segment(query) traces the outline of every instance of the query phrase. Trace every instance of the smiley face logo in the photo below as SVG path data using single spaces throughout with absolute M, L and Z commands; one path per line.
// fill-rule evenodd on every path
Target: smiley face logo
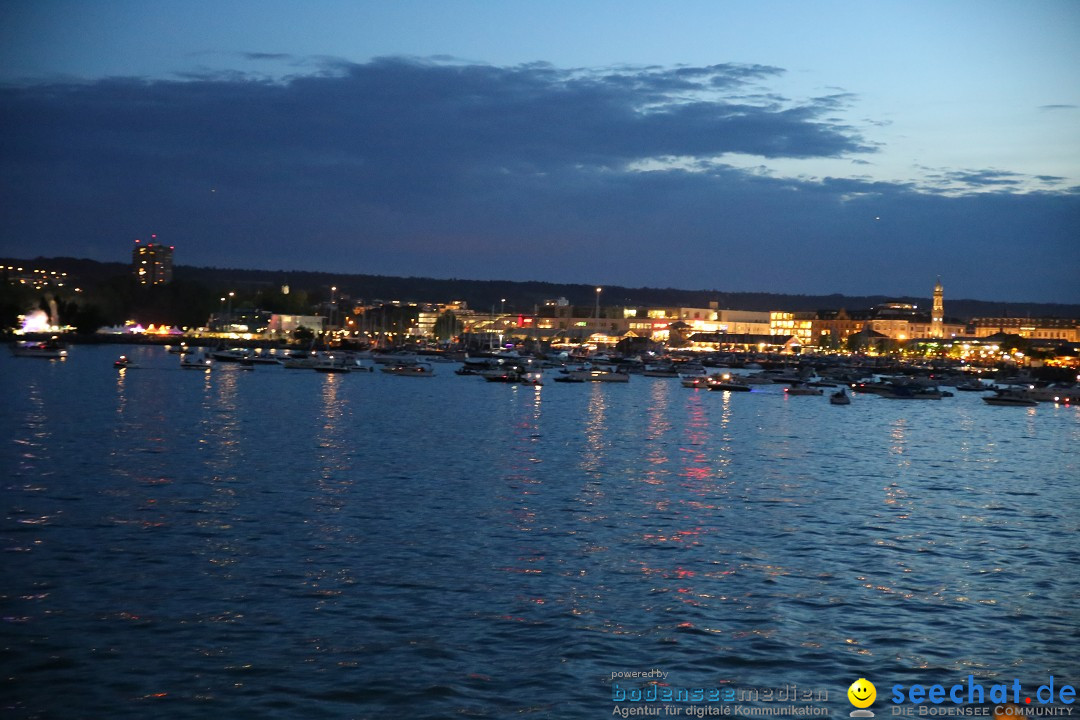
M 864 678 L 859 678 L 849 687 L 847 695 L 851 704 L 857 708 L 863 709 L 872 705 L 876 698 L 876 689 L 874 685 Z

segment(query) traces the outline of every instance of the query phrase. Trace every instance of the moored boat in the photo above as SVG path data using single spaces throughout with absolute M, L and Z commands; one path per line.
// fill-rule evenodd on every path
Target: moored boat
M 820 396 L 824 394 L 822 389 L 814 387 L 810 387 L 800 381 L 795 381 L 790 384 L 790 386 L 784 389 L 785 393 L 792 396 Z
M 516 384 L 532 385 L 537 386 L 542 385 L 542 373 L 538 371 L 534 371 L 528 370 L 519 366 L 508 366 L 500 368 L 495 368 L 483 371 L 480 373 L 485 380 L 489 382 L 498 382 Z
M 239 348 L 226 349 L 221 346 L 210 353 L 211 358 L 216 361 L 223 362 L 240 362 L 252 355 L 247 349 Z
M 408 377 L 430 377 L 435 374 L 434 369 L 428 363 L 412 362 L 406 362 L 382 366 L 382 372 L 389 374 Z
M 940 390 L 935 386 L 910 383 L 892 383 L 879 392 L 879 396 L 889 399 L 920 399 L 939 400 L 947 395 L 946 393 Z
M 645 364 L 642 374 L 647 377 L 675 378 L 679 376 L 679 372 L 673 363 L 667 363 Z
M 710 376 L 707 380 L 707 386 L 710 391 L 750 392 L 751 388 L 748 384 L 739 381 L 736 377 L 729 373 Z
M 1067 404 L 1080 402 L 1080 384 L 1059 383 L 1040 387 L 1031 388 L 1025 393 L 1030 397 L 1041 402 L 1050 402 Z
M 616 369 L 600 368 L 595 367 L 586 371 L 578 371 L 586 373 L 585 381 L 595 382 L 615 382 L 624 383 L 629 382 L 630 377 L 628 373 Z
M 850 405 L 851 399 L 843 388 L 831 394 L 829 400 L 830 404 L 837 405 Z
M 957 391 L 972 392 L 983 392 L 991 388 L 986 385 L 977 377 L 972 377 L 957 383 L 954 387 Z
M 250 364 L 281 365 L 281 360 L 279 358 L 268 354 L 260 353 L 252 353 L 241 361 Z
M 15 357 L 30 357 L 50 359 L 62 359 L 66 357 L 68 353 L 66 347 L 56 336 L 45 341 L 33 341 L 19 342 L 12 346 L 12 352 Z
M 1014 389 L 998 389 L 993 396 L 983 396 L 983 401 L 990 405 L 1001 406 L 1015 406 L 1028 407 L 1037 405 L 1039 402 L 1024 390 Z
M 211 369 L 212 361 L 209 355 L 203 351 L 198 353 L 194 353 L 182 355 L 180 361 L 180 367 L 183 369 L 190 369 L 207 371 Z
M 348 373 L 352 372 L 352 368 L 348 365 L 340 362 L 336 362 L 334 358 L 330 358 L 314 365 L 313 368 L 316 372 L 327 373 Z

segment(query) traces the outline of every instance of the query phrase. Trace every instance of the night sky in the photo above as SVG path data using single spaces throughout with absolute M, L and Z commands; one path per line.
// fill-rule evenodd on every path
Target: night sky
M 822 294 L 928 295 L 938 275 L 952 298 L 1080 303 L 1080 4 L 1071 0 L 1032 2 L 476 2 L 77 2 L 6 0 L 0 7 L 0 257 L 69 256 L 125 262 L 134 239 L 157 234 L 186 265 Z

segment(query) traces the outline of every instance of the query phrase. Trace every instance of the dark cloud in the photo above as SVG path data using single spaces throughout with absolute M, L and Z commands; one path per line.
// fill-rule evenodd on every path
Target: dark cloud
M 1000 186 L 1021 186 L 1026 176 L 1011 172 L 985 169 L 983 170 L 960 170 L 944 173 L 940 176 L 947 182 L 973 187 Z
M 242 55 L 245 58 L 251 60 L 290 60 L 294 58 L 291 54 L 283 53 L 273 53 L 249 52 Z
M 766 86 L 784 71 L 761 64 L 567 70 L 543 63 L 503 68 L 464 62 L 385 58 L 362 64 L 327 62 L 316 72 L 275 81 L 230 73 L 163 81 L 111 79 L 85 83 L 0 88 L 0 168 L 6 201 L 0 209 L 0 255 L 70 254 L 106 259 L 122 259 L 131 238 L 153 232 L 177 246 L 178 262 L 220 266 L 319 269 L 395 274 L 550 280 L 809 292 L 913 292 L 950 266 L 986 256 L 974 248 L 1008 249 L 1011 212 L 1022 218 L 1041 248 L 1077 260 L 1059 228 L 1077 224 L 1077 195 L 1045 193 L 983 199 L 927 196 L 909 185 L 856 179 L 816 181 L 783 179 L 722 164 L 727 153 L 774 159 L 844 158 L 861 164 L 876 147 L 839 118 L 857 99 L 843 92 L 802 100 L 781 97 Z M 940 170 L 936 182 L 951 189 L 995 189 L 998 197 L 1022 184 L 1024 177 L 997 170 Z M 1008 299 L 1078 300 L 1072 284 L 1056 285 L 1043 274 L 1029 282 L 1021 274 Z M 1002 285 L 986 282 L 990 269 L 979 259 L 971 295 L 992 297 Z M 1060 261 L 1040 268 L 1052 275 Z

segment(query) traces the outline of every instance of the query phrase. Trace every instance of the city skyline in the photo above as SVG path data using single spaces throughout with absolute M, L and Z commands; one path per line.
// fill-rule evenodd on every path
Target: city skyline
M 153 233 L 182 249 L 183 265 L 397 275 L 809 294 L 923 296 L 928 277 L 942 276 L 953 297 L 1080 303 L 1075 273 L 1080 266 L 1080 135 L 1077 131 L 1080 8 L 1070 3 L 824 3 L 809 10 L 797 3 L 684 3 L 666 14 L 650 4 L 547 5 L 455 3 L 183 4 L 165 5 L 14 2 L 4 6 L 0 116 L 9 130 L 0 158 L 8 201 L 0 212 L 0 256 L 65 255 L 120 262 L 126 242 Z

